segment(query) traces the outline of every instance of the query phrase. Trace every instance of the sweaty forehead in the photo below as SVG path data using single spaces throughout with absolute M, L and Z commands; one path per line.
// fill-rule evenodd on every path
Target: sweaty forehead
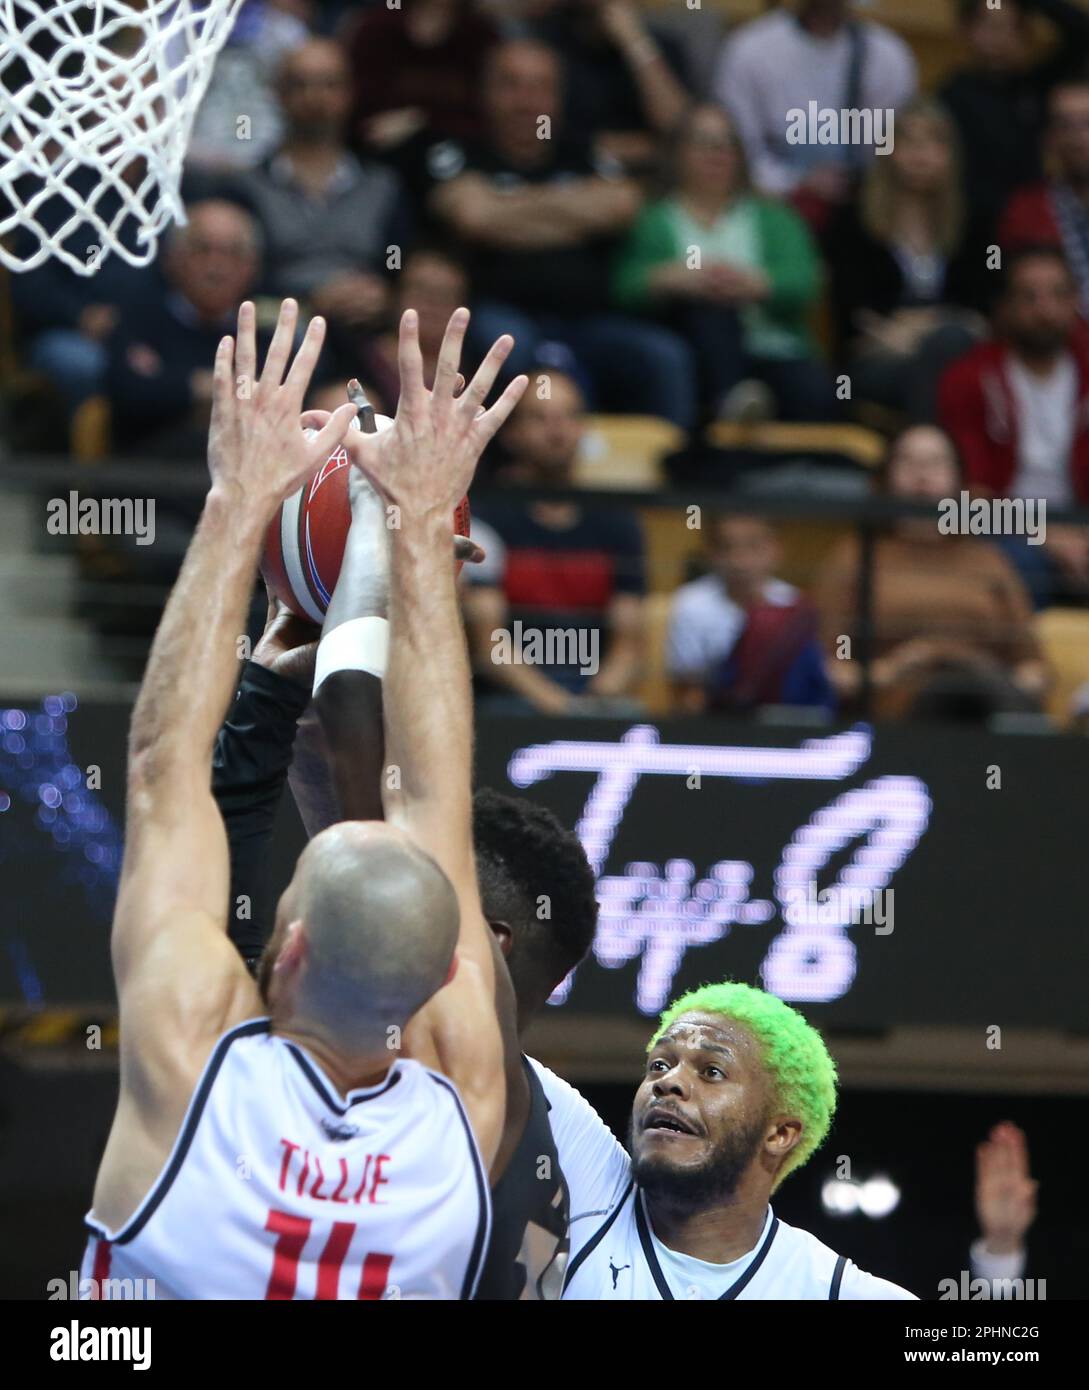
M 665 1045 L 684 1050 L 725 1050 L 737 1061 L 755 1064 L 759 1062 L 759 1048 L 750 1030 L 737 1021 L 724 1015 L 693 1011 L 678 1018 L 655 1041 L 655 1047 Z

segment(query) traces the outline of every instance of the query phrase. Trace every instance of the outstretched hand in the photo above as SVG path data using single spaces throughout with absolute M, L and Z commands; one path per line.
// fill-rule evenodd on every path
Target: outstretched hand
M 258 376 L 254 303 L 247 301 L 239 308 L 237 338 L 224 337 L 216 352 L 208 460 L 214 487 L 228 488 L 268 514 L 311 474 L 342 441 L 355 413 L 350 403 L 336 410 L 314 437 L 307 438 L 300 426 L 301 405 L 324 340 L 325 324 L 319 317 L 311 320 L 298 352 L 288 368 L 299 305 L 289 298 L 282 303 L 276 328 L 263 368 Z
M 1011 1253 L 1020 1249 L 1036 1214 L 1038 1184 L 1031 1176 L 1025 1133 L 1009 1121 L 996 1125 L 976 1151 L 976 1205 L 977 1217 L 988 1248 L 995 1254 Z
M 343 443 L 353 463 L 362 470 L 387 501 L 399 507 L 406 521 L 440 517 L 447 525 L 451 512 L 468 490 L 482 452 L 514 408 L 529 383 L 524 375 L 514 379 L 488 410 L 483 404 L 514 343 L 510 335 L 503 335 L 493 345 L 465 390 L 457 395 L 460 355 L 470 316 L 468 309 L 458 308 L 450 318 L 438 358 L 433 389 L 425 389 L 416 311 L 408 310 L 401 319 L 399 338 L 400 397 L 393 427 L 374 435 L 350 430 Z

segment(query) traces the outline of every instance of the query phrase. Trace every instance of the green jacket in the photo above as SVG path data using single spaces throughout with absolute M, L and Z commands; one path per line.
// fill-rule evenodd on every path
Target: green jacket
M 808 322 L 810 312 L 822 293 L 823 269 L 817 248 L 803 219 L 785 204 L 753 196 L 759 238 L 762 248 L 762 268 L 772 284 L 771 296 L 759 306 L 776 325 L 797 335 L 800 350 L 811 352 L 813 345 Z M 663 263 L 684 259 L 687 248 L 681 244 L 672 216 L 673 200 L 667 199 L 648 204 L 639 215 L 615 261 L 612 282 L 614 303 L 628 312 L 645 313 L 655 307 L 647 285 L 651 271 Z

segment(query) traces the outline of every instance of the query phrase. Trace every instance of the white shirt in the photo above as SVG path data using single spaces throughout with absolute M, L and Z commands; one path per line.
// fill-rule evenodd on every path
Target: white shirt
M 487 1174 L 454 1083 L 414 1061 L 398 1058 L 381 1084 L 339 1095 L 313 1058 L 299 1046 L 270 1032 L 267 1018 L 241 1024 L 221 1037 L 202 1073 L 171 1155 L 141 1206 L 120 1231 L 110 1231 L 92 1215 L 81 1277 L 109 1285 L 98 1296 L 135 1297 L 154 1280 L 154 1296 L 163 1299 L 455 1299 L 472 1297 L 488 1244 L 491 1211 Z
M 721 580 L 712 574 L 682 585 L 677 591 L 672 602 L 666 642 L 666 668 L 671 677 L 680 680 L 703 681 L 728 658 L 745 626 L 746 612 L 730 598 Z M 798 599 L 798 589 L 774 577 L 764 586 L 763 599 L 770 605 L 788 607 Z
M 839 1265 L 838 1296 L 841 1300 L 913 1300 L 915 1295 L 889 1282 L 867 1274 L 808 1234 L 775 1218 L 769 1207 L 762 1234 L 753 1250 L 729 1265 L 715 1265 L 669 1250 L 655 1236 L 632 1181 L 630 1157 L 590 1105 L 574 1088 L 530 1057 L 550 1105 L 550 1123 L 570 1199 L 570 1252 L 565 1300 L 650 1299 L 671 1298 L 828 1299 Z
M 1008 377 L 1016 409 L 1018 446 L 1016 467 L 1009 491 L 1012 497 L 1042 499 L 1056 508 L 1071 506 L 1074 502 L 1070 479 L 1070 455 L 1075 433 L 1077 411 L 1078 375 L 1073 357 L 1066 353 L 1046 378 L 1030 373 L 1013 355 L 1008 359 Z
M 786 143 L 787 111 L 806 108 L 813 99 L 819 108 L 840 111 L 846 99 L 852 45 L 845 25 L 831 38 L 815 38 L 787 11 L 778 9 L 743 25 L 726 39 L 713 80 L 713 94 L 734 116 L 755 185 L 766 194 L 778 195 L 793 191 L 812 167 L 842 157 L 844 150 L 834 146 Z M 914 94 L 917 84 L 916 64 L 910 47 L 888 28 L 868 22 L 862 25 L 865 31 L 859 109 L 897 109 Z

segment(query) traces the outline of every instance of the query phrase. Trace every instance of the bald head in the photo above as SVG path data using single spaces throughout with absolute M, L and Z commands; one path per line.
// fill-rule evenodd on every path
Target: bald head
M 446 982 L 457 939 L 459 915 L 455 890 L 437 863 L 401 832 L 380 822 L 345 822 L 326 829 L 307 845 L 278 907 L 276 930 L 262 982 L 276 1023 L 304 1024 L 344 1051 L 365 1051 L 384 1044 L 388 1028 L 400 1028 Z

